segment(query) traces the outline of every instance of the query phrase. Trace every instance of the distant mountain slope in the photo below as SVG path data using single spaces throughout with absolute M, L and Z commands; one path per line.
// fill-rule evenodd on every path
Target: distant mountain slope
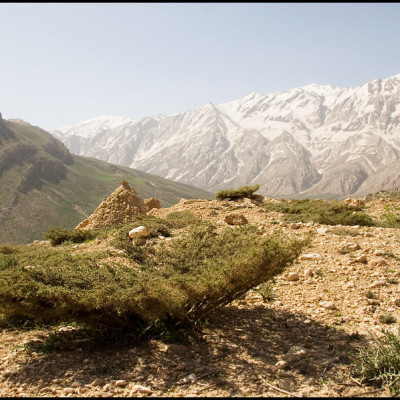
M 212 194 L 200 189 L 167 180 L 153 175 L 89 158 L 72 155 L 65 146 L 46 131 L 19 120 L 0 120 L 0 243 L 27 243 L 37 239 L 43 239 L 43 235 L 49 227 L 58 225 L 72 228 L 94 211 L 101 201 L 118 187 L 121 180 L 127 180 L 143 198 L 158 197 L 163 206 L 169 206 L 177 202 L 182 198 L 213 198 Z
M 386 79 L 377 79 L 358 87 L 342 89 L 331 85 L 326 86 L 315 84 L 278 93 L 268 94 L 253 93 L 236 100 L 216 106 L 209 103 L 185 112 L 169 116 L 160 115 L 136 120 L 120 117 L 98 117 L 74 126 L 59 128 L 52 133 L 61 139 L 73 153 L 89 156 L 156 174 L 175 181 L 191 184 L 214 192 L 225 188 L 257 183 L 261 184 L 260 193 L 270 196 L 292 196 L 297 195 L 308 197 L 315 195 L 341 197 L 355 193 L 369 176 L 400 158 L 400 74 Z

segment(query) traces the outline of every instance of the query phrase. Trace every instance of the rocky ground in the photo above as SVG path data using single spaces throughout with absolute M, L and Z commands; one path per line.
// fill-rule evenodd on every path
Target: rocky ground
M 287 224 L 281 221 L 281 214 L 269 212 L 247 200 L 241 202 L 184 200 L 169 209 L 153 209 L 149 213 L 162 218 L 170 212 L 188 210 L 219 225 L 223 230 L 227 225 L 225 219 L 228 214 L 242 215 L 251 223 L 258 223 L 260 234 L 268 235 L 277 228 L 289 236 L 305 236 L 311 234 L 311 246 L 306 249 L 295 263 L 276 279 L 272 286 L 275 301 L 265 301 L 256 290 L 248 292 L 247 296 L 212 314 L 206 324 L 196 331 L 186 344 L 167 340 L 146 339 L 138 344 L 101 344 L 79 339 L 78 329 L 74 326 L 30 329 L 4 329 L 0 334 L 0 396 L 85 396 L 214 396 L 322 397 L 353 396 L 389 397 L 389 389 L 379 389 L 360 383 L 351 372 L 351 360 L 357 349 L 372 342 L 382 335 L 382 328 L 397 333 L 400 326 L 400 229 L 367 227 L 334 227 L 315 224 Z M 400 204 L 387 199 L 370 201 L 366 211 L 375 217 L 381 216 L 387 206 L 400 208 Z M 61 331 L 68 346 L 58 350 L 51 347 L 54 331 Z M 77 245 L 77 251 L 85 251 L 86 244 Z M 395 322 L 389 324 L 389 314 Z

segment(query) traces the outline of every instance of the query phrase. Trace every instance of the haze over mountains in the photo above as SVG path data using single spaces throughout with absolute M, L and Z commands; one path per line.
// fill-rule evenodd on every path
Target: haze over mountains
M 269 196 L 342 198 L 351 195 L 361 195 L 381 189 L 389 189 L 400 185 L 400 74 L 386 79 L 377 79 L 358 87 L 344 88 L 316 84 L 272 94 L 251 93 L 231 102 L 217 105 L 207 103 L 188 111 L 169 116 L 161 115 L 136 120 L 126 117 L 99 117 L 71 126 L 60 128 L 51 133 L 57 137 L 75 154 L 93 157 L 113 163 L 126 166 L 215 192 L 222 189 L 257 183 L 261 185 L 259 193 Z

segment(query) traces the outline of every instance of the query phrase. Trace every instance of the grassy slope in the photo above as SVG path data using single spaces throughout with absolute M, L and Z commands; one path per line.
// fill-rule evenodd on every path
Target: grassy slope
M 43 239 L 43 234 L 52 226 L 74 227 L 97 207 L 99 203 L 119 186 L 121 180 L 127 180 L 143 198 L 158 197 L 164 207 L 172 205 L 182 198 L 213 198 L 212 194 L 194 187 L 170 181 L 166 179 L 125 167 L 121 167 L 90 158 L 70 155 L 67 149 L 47 132 L 31 125 L 2 120 L 0 127 L 0 243 L 18 244 L 31 242 L 36 239 Z M 26 154 L 9 156 L 16 144 L 28 144 L 32 147 Z M 38 168 L 34 173 L 29 170 L 33 164 L 38 164 L 38 160 L 45 160 L 50 163 Z

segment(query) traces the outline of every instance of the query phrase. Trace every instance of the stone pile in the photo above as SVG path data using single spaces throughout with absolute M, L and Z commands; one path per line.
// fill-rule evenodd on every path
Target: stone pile
M 122 181 L 120 186 L 107 198 L 99 205 L 91 216 L 80 223 L 75 229 L 101 229 L 105 227 L 118 225 L 124 223 L 129 222 L 132 216 L 146 213 L 147 209 L 144 201 L 126 181 Z M 157 199 L 151 198 L 153 205 Z

